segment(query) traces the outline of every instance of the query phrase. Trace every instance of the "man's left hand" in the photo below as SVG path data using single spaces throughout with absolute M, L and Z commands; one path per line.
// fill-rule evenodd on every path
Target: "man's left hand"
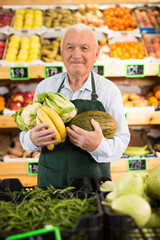
M 67 131 L 70 141 L 75 145 L 86 151 L 91 152 L 95 150 L 99 145 L 103 137 L 102 129 L 101 128 L 98 123 L 93 119 L 91 119 L 91 123 L 94 129 L 93 131 L 87 131 L 74 125 L 70 126 L 73 128 L 66 127 Z

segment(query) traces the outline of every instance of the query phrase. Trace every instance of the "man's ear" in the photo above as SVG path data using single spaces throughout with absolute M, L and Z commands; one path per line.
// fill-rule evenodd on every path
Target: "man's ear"
M 98 45 L 96 52 L 96 57 L 95 55 L 97 61 L 98 58 L 100 53 L 100 46 Z

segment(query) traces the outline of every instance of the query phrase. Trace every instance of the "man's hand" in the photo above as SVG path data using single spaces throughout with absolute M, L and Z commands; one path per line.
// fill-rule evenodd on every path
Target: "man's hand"
M 47 123 L 37 124 L 31 131 L 30 134 L 31 141 L 32 141 L 34 145 L 39 146 L 45 146 L 49 145 L 53 143 L 53 144 L 58 143 L 58 140 L 48 140 L 55 137 L 56 135 L 55 131 L 52 129 L 47 129 L 48 125 Z
M 72 127 L 72 129 L 68 127 L 66 128 L 67 130 L 68 135 L 71 142 L 75 145 L 89 152 L 91 152 L 95 150 L 99 145 L 103 137 L 103 134 L 101 129 L 98 123 L 93 119 L 91 119 L 91 123 L 94 129 L 94 131 L 87 131 L 74 125 L 70 126 Z

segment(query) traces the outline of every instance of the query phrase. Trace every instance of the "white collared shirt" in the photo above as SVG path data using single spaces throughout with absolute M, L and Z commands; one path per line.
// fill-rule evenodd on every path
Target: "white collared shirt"
M 130 140 L 130 135 L 124 111 L 121 92 L 117 86 L 111 81 L 93 72 L 95 84 L 96 92 L 98 96 L 97 100 L 99 100 L 103 105 L 107 113 L 112 115 L 117 121 L 118 125 L 118 129 L 116 133 L 113 138 L 109 139 L 103 138 L 100 144 L 95 151 L 91 152 L 90 153 L 95 160 L 99 163 L 106 162 L 112 162 L 118 160 L 121 156 L 127 147 Z M 59 87 L 65 77 L 65 80 L 61 90 L 61 94 L 65 95 L 69 100 L 82 99 L 91 99 L 92 88 L 91 81 L 91 73 L 88 78 L 81 88 L 73 93 L 70 87 L 67 75 L 67 73 L 61 73 L 45 79 L 38 84 L 35 92 L 35 96 L 34 100 L 36 100 L 36 94 L 44 92 L 57 92 Z M 32 152 L 37 151 L 41 149 L 41 147 L 38 147 L 33 144 L 30 138 L 30 131 L 26 132 L 21 131 L 20 136 L 20 140 L 23 148 L 28 152 Z

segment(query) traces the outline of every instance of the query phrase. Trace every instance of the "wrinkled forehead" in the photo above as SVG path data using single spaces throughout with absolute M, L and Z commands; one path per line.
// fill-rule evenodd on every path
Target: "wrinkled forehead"
M 77 31 L 73 29 L 70 29 L 66 34 L 63 41 L 63 46 L 65 46 L 69 44 L 77 44 L 77 43 L 81 45 L 90 44 L 95 43 L 95 39 L 93 34 L 89 31 L 85 30 Z

